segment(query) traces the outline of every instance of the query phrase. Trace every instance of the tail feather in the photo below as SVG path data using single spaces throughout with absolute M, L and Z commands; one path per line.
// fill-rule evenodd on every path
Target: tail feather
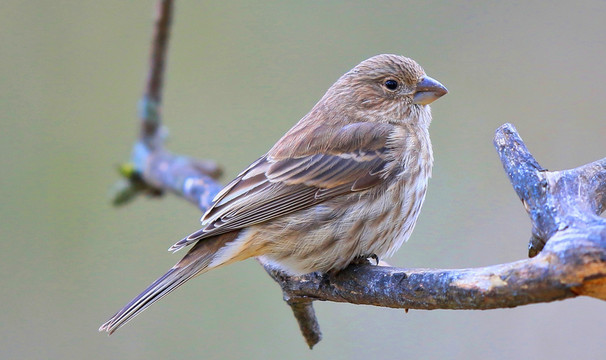
M 105 331 L 111 334 L 157 301 L 167 295 L 192 278 L 211 269 L 209 266 L 218 250 L 236 237 L 238 233 L 234 232 L 211 238 L 198 242 L 185 256 L 185 257 L 166 273 L 155 281 L 140 294 L 132 300 L 99 328 L 99 331 Z

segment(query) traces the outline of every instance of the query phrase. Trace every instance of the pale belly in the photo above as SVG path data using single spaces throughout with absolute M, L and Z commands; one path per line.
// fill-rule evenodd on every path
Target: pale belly
M 241 235 L 254 247 L 258 249 L 258 254 L 263 256 L 263 260 L 291 274 L 302 274 L 318 271 L 342 270 L 356 258 L 376 255 L 380 258 L 390 257 L 409 238 L 413 230 L 424 199 L 427 182 L 426 177 L 422 184 L 402 182 L 386 188 L 348 195 L 347 198 L 333 199 L 305 210 L 297 214 L 273 220 L 271 225 L 254 226 Z

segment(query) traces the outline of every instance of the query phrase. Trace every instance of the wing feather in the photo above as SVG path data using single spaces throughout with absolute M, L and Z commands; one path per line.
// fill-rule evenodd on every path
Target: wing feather
M 389 128 L 382 126 L 377 129 L 383 132 L 383 136 L 372 134 L 373 141 L 366 141 L 361 148 L 356 148 L 350 144 L 337 143 L 320 153 L 294 155 L 284 158 L 275 158 L 267 154 L 256 161 L 231 182 L 215 197 L 214 202 L 202 218 L 203 228 L 173 245 L 169 250 L 176 251 L 192 243 L 205 238 L 225 233 L 260 223 L 304 209 L 339 195 L 369 189 L 379 183 L 389 156 L 389 150 L 386 146 Z M 352 133 L 352 141 L 359 137 L 360 129 L 350 124 L 337 132 L 341 140 L 345 137 L 348 130 Z M 361 123 L 362 129 L 369 129 L 368 123 Z

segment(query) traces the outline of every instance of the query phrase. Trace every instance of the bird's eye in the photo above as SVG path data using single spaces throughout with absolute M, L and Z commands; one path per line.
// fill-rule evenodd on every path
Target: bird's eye
M 384 85 L 388 90 L 393 91 L 397 89 L 399 85 L 397 81 L 391 79 L 384 81 Z

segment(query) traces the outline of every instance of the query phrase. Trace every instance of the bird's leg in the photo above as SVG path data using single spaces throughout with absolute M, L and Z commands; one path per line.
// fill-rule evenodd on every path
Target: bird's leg
M 374 265 L 378 266 L 380 261 L 379 257 L 375 254 L 374 253 L 372 254 L 367 258 L 375 260 L 376 264 Z
M 373 265 L 379 265 L 380 261 L 379 257 L 376 254 L 372 253 L 374 254 L 367 255 L 363 255 L 359 256 L 352 261 L 351 264 L 362 265 L 364 265 L 370 263 L 372 264 L 372 260 L 371 262 L 370 259 L 374 260 L 375 264 Z

